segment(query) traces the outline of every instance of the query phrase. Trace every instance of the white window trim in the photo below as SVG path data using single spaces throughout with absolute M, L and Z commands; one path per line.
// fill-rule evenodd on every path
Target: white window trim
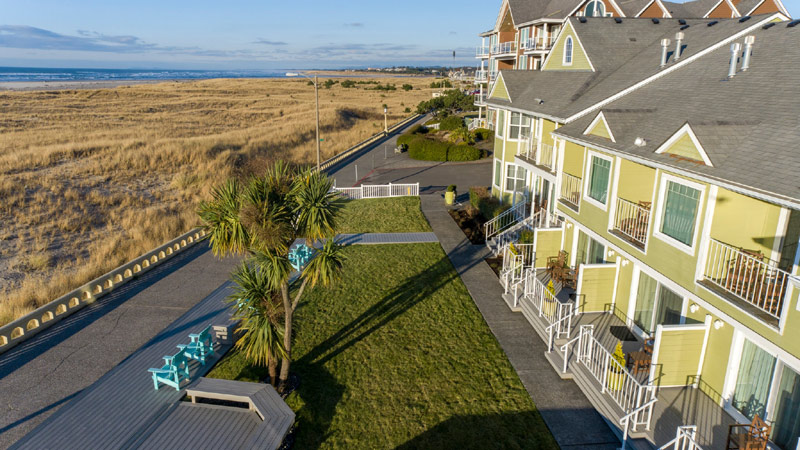
M 574 60 L 574 48 L 575 46 L 574 39 L 570 36 L 565 37 L 564 50 L 562 57 L 562 65 L 567 66 L 571 66 Z M 571 61 L 567 62 L 567 43 L 570 43 L 570 53 L 569 51 L 570 60 Z
M 503 191 L 513 194 L 515 191 L 524 195 L 528 189 L 528 177 L 529 171 L 524 167 L 513 162 L 506 162 L 505 167 L 505 176 L 502 181 L 503 181 Z M 522 191 L 516 190 L 516 182 L 520 180 L 517 176 L 516 168 L 522 168 L 526 170 L 526 174 L 524 179 L 522 179 L 524 185 Z M 515 174 L 514 181 L 515 189 L 511 190 L 508 189 L 508 181 L 509 167 L 514 165 L 515 169 Z
M 505 132 L 505 128 L 508 121 L 507 116 L 509 112 L 505 110 L 497 110 L 496 114 L 497 118 L 498 125 L 497 126 L 496 137 L 504 139 L 507 134 Z M 503 122 L 501 125 L 500 120 L 502 115 Z
M 523 142 L 527 141 L 527 138 L 523 139 L 522 136 L 525 131 L 529 132 L 531 127 L 530 124 L 526 127 L 520 123 L 519 128 L 520 132 L 517 138 L 510 138 L 510 132 L 512 119 L 511 118 L 513 114 L 519 114 L 521 122 L 523 117 L 527 117 L 532 123 L 535 118 L 531 116 L 528 116 L 522 113 L 507 111 L 508 119 L 507 118 L 508 127 L 508 131 L 506 140 L 513 142 Z
M 583 132 L 583 135 L 588 135 L 591 130 L 601 121 L 609 134 L 612 142 L 616 143 L 616 141 L 612 131 L 607 121 L 604 116 L 603 112 L 601 111 Z
M 498 158 L 494 158 L 493 177 L 492 181 L 494 186 L 502 190 L 503 172 L 503 165 L 502 160 Z M 496 174 L 497 170 L 497 165 L 498 161 L 500 164 L 500 184 L 493 183 L 497 180 Z
M 612 183 L 614 180 L 614 158 L 587 149 L 588 153 L 584 171 L 584 176 L 582 194 L 583 200 L 607 212 L 611 197 Z M 589 188 L 591 179 L 592 165 L 592 157 L 596 157 L 607 161 L 610 163 L 609 172 L 609 179 L 607 189 L 606 202 L 605 204 L 593 198 L 589 194 Z
M 659 190 L 657 206 L 654 212 L 654 221 L 653 236 L 662 241 L 692 256 L 696 253 L 699 237 L 698 229 L 702 216 L 703 206 L 705 201 L 706 189 L 704 185 L 694 182 L 666 173 L 662 173 Z M 700 191 L 700 196 L 698 200 L 698 206 L 693 229 L 693 241 L 691 247 L 661 232 L 662 218 L 666 196 L 667 184 L 670 181 L 687 186 L 693 189 Z

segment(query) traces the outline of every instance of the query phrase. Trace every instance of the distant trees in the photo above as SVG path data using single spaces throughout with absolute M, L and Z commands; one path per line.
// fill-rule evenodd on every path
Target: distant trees
M 473 96 L 465 94 L 456 89 L 445 91 L 442 96 L 425 101 L 419 103 L 417 107 L 417 113 L 421 114 L 432 113 L 435 115 L 441 114 L 446 115 L 460 111 L 472 111 L 476 109 Z

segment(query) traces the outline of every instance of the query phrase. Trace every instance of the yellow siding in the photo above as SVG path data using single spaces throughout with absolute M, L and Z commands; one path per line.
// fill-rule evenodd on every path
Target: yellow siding
M 636 203 L 640 201 L 645 201 L 649 202 L 653 200 L 653 192 L 656 170 L 628 160 L 622 159 L 620 166 L 620 174 L 617 194 L 619 198 Z
M 557 256 L 560 249 L 562 235 L 562 231 L 559 229 L 550 229 L 548 230 L 542 229 L 535 230 L 536 236 L 536 245 L 534 266 L 537 268 L 542 268 L 547 266 L 547 259 L 553 256 Z
M 613 297 L 616 268 L 616 264 L 608 264 L 601 267 L 597 266 L 581 266 L 580 279 L 580 289 L 578 293 L 579 308 L 581 312 L 603 312 L 609 310 Z
M 705 330 L 685 330 L 665 329 L 662 334 L 659 343 L 655 377 L 660 386 L 680 386 L 693 384 L 695 381 L 702 352 Z
M 542 124 L 542 142 L 548 144 L 553 144 L 553 137 L 550 133 L 556 129 L 556 124 L 552 121 L 543 119 Z
M 618 282 L 615 303 L 615 313 L 620 317 L 626 317 L 630 301 L 630 295 L 632 276 L 634 265 L 628 263 L 625 267 L 621 266 L 619 268 Z
M 611 134 L 606 123 L 604 119 L 600 118 L 593 128 L 587 134 L 602 137 L 607 139 L 611 139 Z
M 505 149 L 503 153 L 503 158 L 505 162 L 510 163 L 515 163 L 515 156 L 517 152 L 519 144 L 521 145 L 518 141 L 507 140 L 505 144 Z
M 511 100 L 506 87 L 503 80 L 501 75 L 497 80 L 494 88 L 491 94 L 490 98 L 499 98 L 507 100 Z
M 729 362 L 729 358 L 733 337 L 734 328 L 728 323 L 718 330 L 714 328 L 713 324 L 718 318 L 712 315 L 712 326 L 709 332 L 709 337 L 707 347 L 700 378 L 698 382 L 698 388 L 705 393 L 715 401 L 720 401 L 724 382 Z M 710 313 L 702 307 L 697 312 L 693 313 L 687 309 L 687 322 L 704 322 L 706 315 Z
M 587 55 L 583 51 L 575 33 L 570 23 L 567 23 L 558 38 L 542 70 L 572 70 L 591 71 L 591 65 Z M 564 65 L 563 62 L 564 49 L 567 36 L 571 36 L 573 40 L 573 60 L 571 65 Z
M 565 149 L 563 171 L 566 173 L 578 177 L 582 177 L 584 156 L 585 148 L 571 142 L 565 142 Z
M 711 231 L 711 237 L 732 246 L 761 251 L 765 256 L 770 257 L 775 240 L 777 226 L 781 210 L 779 206 L 768 203 L 723 189 L 719 189 L 717 197 Z
M 663 153 L 668 154 L 703 162 L 703 158 L 700 151 L 692 140 L 688 133 L 684 132 L 682 136 L 665 150 Z

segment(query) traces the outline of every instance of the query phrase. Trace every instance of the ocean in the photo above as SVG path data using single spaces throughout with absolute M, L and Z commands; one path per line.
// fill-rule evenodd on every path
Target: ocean
M 198 70 L 158 70 L 136 69 L 89 69 L 0 67 L 0 82 L 59 82 L 82 81 L 118 81 L 141 80 L 203 79 L 224 78 L 284 78 L 287 72 L 291 70 Z

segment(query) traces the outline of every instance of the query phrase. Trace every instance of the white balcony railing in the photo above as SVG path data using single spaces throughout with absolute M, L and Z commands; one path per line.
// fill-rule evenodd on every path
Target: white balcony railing
M 476 57 L 481 58 L 485 58 L 489 56 L 491 48 L 488 46 L 480 46 L 476 47 Z
M 791 274 L 779 268 L 777 262 L 765 258 L 760 253 L 737 248 L 713 239 L 709 238 L 707 256 L 703 274 L 703 279 L 764 312 L 776 319 L 780 319 L 789 279 Z
M 547 38 L 532 38 L 522 42 L 521 46 L 524 51 L 546 51 L 551 49 L 554 41 L 554 37 L 549 37 Z
M 484 70 L 477 70 L 475 76 L 475 82 L 486 82 L 488 79 L 488 71 Z
M 510 54 L 515 53 L 517 49 L 516 42 L 512 41 L 507 41 L 509 42 L 504 42 L 493 45 L 491 49 L 491 54 L 495 55 L 499 55 Z
M 554 339 L 564 336 L 568 336 L 571 331 L 573 311 L 573 302 L 563 303 L 559 302 L 554 294 L 536 275 L 536 270 L 530 270 L 526 275 L 523 302 L 527 302 L 531 306 L 533 311 L 548 324 L 548 327 L 553 326 L 550 331 Z
M 488 97 L 486 93 L 479 93 L 474 95 L 474 104 L 477 106 L 485 106 L 486 104 L 487 97 Z
M 488 75 L 489 77 L 489 81 L 494 81 L 497 79 L 498 75 L 498 71 L 489 71 Z
M 617 201 L 614 225 L 614 230 L 629 238 L 634 244 L 642 248 L 645 246 L 650 218 L 650 209 L 649 202 L 645 204 L 637 204 L 618 197 Z
M 524 141 L 519 144 L 517 148 L 517 156 L 523 156 L 529 160 L 534 161 L 536 156 L 537 151 L 540 141 L 536 136 L 526 136 Z
M 560 198 L 563 201 L 567 202 L 576 208 L 578 208 L 580 204 L 581 188 L 581 178 L 573 176 L 563 172 L 561 181 Z
M 524 219 L 526 208 L 526 198 L 521 198 L 523 199 L 510 208 L 484 224 L 485 234 L 485 238 L 487 242 L 493 237 L 520 221 Z
M 553 145 L 544 143 L 541 143 L 540 147 L 539 156 L 537 163 L 542 166 L 547 168 L 553 171 L 555 164 L 555 150 Z
M 696 441 L 696 436 L 697 426 L 682 426 L 677 428 L 676 438 L 659 448 L 659 450 L 704 450 Z
M 472 120 L 469 124 L 468 129 L 471 131 L 480 128 L 488 128 L 488 124 L 487 119 L 483 118 L 479 119 L 475 118 L 477 119 L 472 119 Z

